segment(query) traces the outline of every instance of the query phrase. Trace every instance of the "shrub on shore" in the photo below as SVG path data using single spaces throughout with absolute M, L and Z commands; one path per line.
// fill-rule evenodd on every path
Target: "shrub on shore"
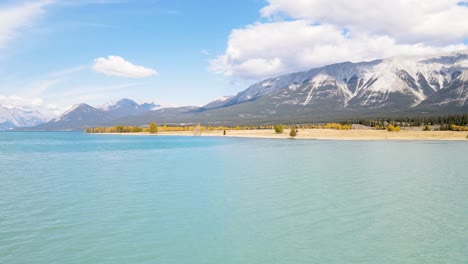
M 292 125 L 291 128 L 290 135 L 289 133 L 290 137 L 296 137 L 297 133 L 297 130 L 296 125 Z
M 276 124 L 278 125 L 274 125 L 274 129 L 276 134 L 282 134 L 284 130 L 284 126 L 281 124 Z
M 400 126 L 394 126 L 390 124 L 389 126 L 388 124 L 387 130 L 391 132 L 399 132 L 401 130 Z
M 350 130 L 352 129 L 352 125 L 348 124 L 332 123 L 327 123 L 325 124 L 318 124 L 306 125 L 302 125 L 303 128 L 308 129 L 328 129 L 345 130 Z
M 143 132 L 143 128 L 139 127 L 127 126 L 115 126 L 111 127 L 104 127 L 86 128 L 85 131 L 87 133 L 136 133 Z
M 324 129 L 328 129 L 345 130 L 349 130 L 351 129 L 351 125 L 335 123 L 328 123 L 323 126 Z
M 452 124 L 450 127 L 450 130 L 455 131 L 468 131 L 468 126 L 460 126 Z

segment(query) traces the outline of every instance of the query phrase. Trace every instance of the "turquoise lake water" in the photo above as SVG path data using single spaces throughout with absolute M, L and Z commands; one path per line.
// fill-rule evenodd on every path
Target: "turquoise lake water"
M 89 135 L 81 133 L 0 133 L 0 263 L 178 263 L 243 263 L 458 263 L 468 263 L 468 142 L 338 141 L 247 139 L 205 137 L 123 136 Z

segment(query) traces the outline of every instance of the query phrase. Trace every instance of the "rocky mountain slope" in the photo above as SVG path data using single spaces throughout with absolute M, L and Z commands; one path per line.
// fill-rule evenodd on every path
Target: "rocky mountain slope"
M 305 106 L 316 105 L 324 103 L 333 104 L 335 109 L 363 110 L 376 109 L 385 109 L 398 110 L 415 108 L 429 98 L 437 98 L 445 101 L 444 105 L 451 105 L 462 108 L 467 102 L 460 99 L 458 95 L 441 92 L 446 88 L 466 82 L 465 78 L 468 67 L 468 51 L 443 54 L 435 56 L 415 57 L 397 57 L 369 62 L 353 63 L 348 62 L 326 66 L 305 72 L 295 73 L 262 81 L 253 85 L 226 102 L 225 106 L 233 105 L 261 98 L 269 97 L 276 103 L 288 105 Z

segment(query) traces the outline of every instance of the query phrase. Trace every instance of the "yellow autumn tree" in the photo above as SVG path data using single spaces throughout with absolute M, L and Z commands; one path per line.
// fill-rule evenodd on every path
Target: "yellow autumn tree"
M 152 122 L 149 126 L 149 131 L 151 134 L 155 134 L 158 133 L 158 128 L 156 123 Z
M 292 138 L 296 137 L 297 133 L 297 130 L 296 125 L 292 125 L 291 128 L 290 135 L 289 133 L 290 137 L 294 137 Z

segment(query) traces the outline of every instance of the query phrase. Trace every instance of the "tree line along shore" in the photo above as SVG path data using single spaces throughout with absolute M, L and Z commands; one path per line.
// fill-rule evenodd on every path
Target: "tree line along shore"
M 341 122 L 333 123 L 301 124 L 283 124 L 236 126 L 215 126 L 195 124 L 187 125 L 170 125 L 164 124 L 160 126 L 154 122 L 144 126 L 128 126 L 122 125 L 105 127 L 104 126 L 85 128 L 83 132 L 90 133 L 146 133 L 155 134 L 159 132 L 192 132 L 197 133 L 213 131 L 248 130 L 273 130 L 279 134 L 283 133 L 286 128 L 290 130 L 293 126 L 296 130 L 301 129 L 324 129 L 345 130 L 358 129 L 387 130 L 391 132 L 398 132 L 402 130 L 444 131 L 468 131 L 468 114 L 461 114 L 457 115 L 445 115 L 437 116 L 386 118 L 345 120 Z

